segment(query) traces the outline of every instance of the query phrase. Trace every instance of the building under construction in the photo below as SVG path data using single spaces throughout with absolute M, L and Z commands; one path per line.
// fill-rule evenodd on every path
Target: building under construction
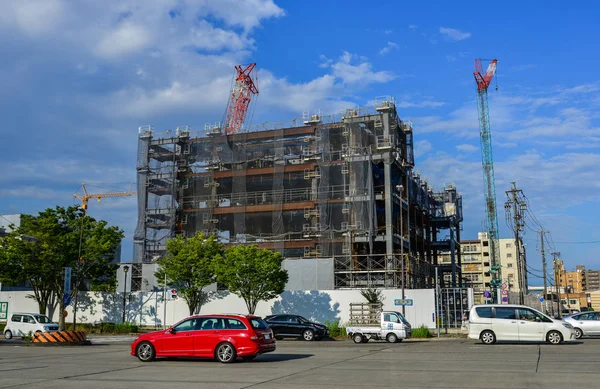
M 267 125 L 231 135 L 218 124 L 208 126 L 201 132 L 182 127 L 158 135 L 151 127 L 140 127 L 137 169 L 138 181 L 139 219 L 135 235 L 135 262 L 153 263 L 164 255 L 167 240 L 177 235 L 190 236 L 198 232 L 217 235 L 223 244 L 251 244 L 281 252 L 288 263 L 301 268 L 303 264 L 320 263 L 318 276 L 333 288 L 375 287 L 398 288 L 432 288 L 438 251 L 452 253 L 452 267 L 445 266 L 442 271 L 460 271 L 460 224 L 462 220 L 462 198 L 452 184 L 436 192 L 414 168 L 412 125 L 399 119 L 393 98 L 375 100 L 374 107 L 351 109 L 337 115 L 312 115 L 286 125 Z M 290 272 L 291 279 L 304 273 Z

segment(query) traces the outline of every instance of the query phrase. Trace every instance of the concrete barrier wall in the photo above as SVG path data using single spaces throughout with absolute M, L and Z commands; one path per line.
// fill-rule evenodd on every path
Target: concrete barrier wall
M 358 289 L 321 291 L 286 291 L 277 298 L 258 304 L 255 314 L 262 317 L 275 313 L 295 313 L 321 322 L 338 320 L 343 324 L 349 320 L 349 303 L 354 302 L 365 302 Z M 164 312 L 163 291 L 156 292 L 135 292 L 127 294 L 126 309 L 126 321 L 140 325 L 161 326 L 165 323 L 171 325 L 190 315 L 184 299 L 166 300 L 166 317 Z M 111 322 L 118 323 L 122 321 L 123 293 L 106 293 L 80 292 L 78 296 L 77 321 L 81 323 Z M 434 291 L 429 288 L 419 290 L 405 290 L 406 299 L 413 299 L 413 306 L 405 306 L 406 317 L 413 327 L 424 325 L 430 328 L 435 328 L 435 314 Z M 229 293 L 220 293 L 201 308 L 201 313 L 248 313 L 244 300 Z M 9 315 L 15 312 L 38 312 L 38 305 L 34 300 L 26 297 L 32 292 L 0 292 L 0 302 L 9 301 Z M 384 309 L 402 312 L 402 307 L 394 305 L 394 300 L 403 298 L 400 289 L 383 290 L 384 302 Z M 57 323 L 59 313 L 57 307 L 47 314 Z M 72 322 L 73 307 L 66 308 L 67 313 L 66 323 Z

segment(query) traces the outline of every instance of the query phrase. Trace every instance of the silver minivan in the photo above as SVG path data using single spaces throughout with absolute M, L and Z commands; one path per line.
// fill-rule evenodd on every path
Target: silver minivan
M 13 313 L 8 321 L 4 330 L 4 336 L 6 339 L 10 339 L 14 336 L 21 337 L 30 333 L 33 334 L 37 332 L 54 332 L 59 330 L 59 326 L 51 321 L 47 316 L 35 313 Z
M 576 334 L 572 325 L 562 321 L 552 319 L 546 315 L 530 307 L 520 305 L 498 304 L 489 304 L 487 305 L 476 305 L 471 308 L 463 321 L 463 328 L 468 334 L 468 338 L 480 340 L 483 344 L 492 344 L 498 341 L 518 341 L 541 342 L 545 341 L 552 344 L 556 344 L 576 340 Z

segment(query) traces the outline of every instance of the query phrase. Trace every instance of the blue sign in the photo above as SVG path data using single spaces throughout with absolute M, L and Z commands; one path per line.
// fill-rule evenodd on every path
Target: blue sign
M 539 300 L 540 302 L 544 302 L 544 298 L 542 296 Z
M 394 305 L 407 306 L 413 306 L 413 300 L 411 299 L 394 299 Z
M 72 297 L 71 296 L 69 293 L 65 293 L 62 298 L 63 305 L 65 306 L 69 306 L 71 302 Z
M 488 291 L 484 291 L 484 296 L 485 298 L 489 298 L 491 297 L 491 293 Z
M 507 296 L 503 296 L 502 299 L 503 302 L 508 302 L 508 297 Z
M 71 291 L 71 275 L 72 271 L 71 267 L 65 267 L 64 270 L 65 270 L 64 283 L 64 293 L 70 293 Z

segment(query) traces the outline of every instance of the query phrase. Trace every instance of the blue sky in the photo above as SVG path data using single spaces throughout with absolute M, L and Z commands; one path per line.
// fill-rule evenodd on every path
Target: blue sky
M 303 111 L 337 112 L 343 108 L 369 104 L 375 96 L 395 95 L 400 116 L 413 121 L 418 169 L 435 188 L 453 182 L 464 195 L 465 217 L 463 239 L 475 238 L 485 219 L 475 84 L 472 76 L 473 58 L 498 58 L 498 91 L 489 90 L 501 238 L 511 236 L 504 222 L 503 204 L 512 180 L 530 200 L 532 213 L 552 235 L 555 250 L 560 251 L 568 269 L 580 264 L 599 269 L 598 243 L 560 243 L 600 241 L 597 222 L 600 181 L 596 173 L 600 164 L 600 80 L 596 47 L 600 28 L 596 20 L 600 6 L 591 2 L 575 5 L 557 1 L 531 2 L 477 3 L 436 1 L 424 2 L 344 2 L 237 0 L 109 0 L 101 1 L 34 0 L 0 3 L 0 86 L 1 148 L 0 213 L 36 213 L 50 206 L 75 204 L 73 195 L 85 181 L 91 191 L 125 190 L 135 178 L 137 127 L 148 123 L 162 131 L 186 124 L 197 130 L 223 116 L 235 63 L 258 62 L 259 91 L 252 123 L 285 121 L 300 117 Z M 90 215 L 120 226 L 127 232 L 122 259 L 131 259 L 131 239 L 137 216 L 136 198 L 117 198 L 90 205 Z M 525 235 L 529 265 L 535 274 L 542 268 L 535 226 L 530 222 Z

